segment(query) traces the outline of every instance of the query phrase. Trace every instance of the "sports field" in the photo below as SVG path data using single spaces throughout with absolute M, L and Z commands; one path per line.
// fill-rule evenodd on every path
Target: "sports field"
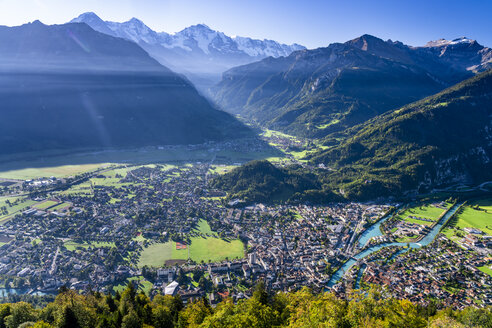
M 59 204 L 58 202 L 50 200 L 46 200 L 46 201 L 41 202 L 36 205 L 33 206 L 36 208 L 42 210 L 52 207 Z

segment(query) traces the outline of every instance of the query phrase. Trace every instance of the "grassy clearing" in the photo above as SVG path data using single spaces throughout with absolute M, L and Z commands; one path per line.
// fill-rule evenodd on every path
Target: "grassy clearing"
M 71 165 L 66 165 L 50 167 L 33 168 L 29 168 L 17 170 L 12 170 L 0 172 L 0 178 L 15 179 L 24 180 L 42 177 L 66 177 L 94 170 L 107 165 L 109 165 L 105 163 L 99 164 L 93 164 Z
M 268 129 L 265 129 L 261 135 L 267 138 L 273 137 L 275 136 L 295 140 L 299 139 L 295 136 L 286 134 L 282 132 Z
M 205 238 L 199 237 L 193 237 L 189 246 L 189 255 L 191 259 L 197 262 L 208 261 L 214 262 L 221 261 L 227 258 L 232 259 L 237 258 L 242 258 L 244 254 L 243 244 L 238 240 L 227 241 L 214 237 L 209 237 Z M 166 260 L 188 259 L 188 249 L 183 249 L 177 250 L 175 241 L 165 243 L 156 243 L 145 248 L 140 257 L 138 264 L 139 267 L 147 266 L 156 267 L 163 266 Z
M 89 242 L 77 243 L 73 241 L 65 241 L 64 246 L 70 251 L 74 251 L 78 248 L 84 248 L 86 249 L 90 247 L 98 248 L 105 247 L 115 247 L 115 244 L 112 242 Z
M 216 233 L 212 231 L 207 221 L 205 220 L 200 220 L 196 229 L 198 232 L 209 235 L 216 235 Z
M 341 121 L 339 119 L 335 119 L 333 120 L 328 123 L 316 126 L 317 129 L 325 129 L 330 126 L 336 124 L 337 124 Z
M 484 199 L 473 202 L 464 208 L 463 212 L 458 215 L 458 221 L 452 225 L 461 229 L 468 227 L 472 227 L 480 230 L 489 235 L 492 235 L 492 200 L 488 200 Z M 473 208 L 478 205 L 479 209 Z
M 192 243 L 190 246 L 190 258 L 196 262 L 200 263 L 203 259 L 204 263 L 209 261 L 214 262 L 218 262 L 227 258 L 231 260 L 237 258 L 242 258 L 244 255 L 243 243 L 239 240 L 226 241 L 216 238 L 204 238 L 196 237 L 192 239 Z
M 407 222 L 409 222 L 423 225 L 430 226 L 444 213 L 445 209 L 433 206 L 432 204 L 427 204 L 429 205 L 424 205 L 407 209 L 403 213 L 398 214 L 398 218 Z M 432 221 L 432 222 L 421 220 L 410 218 L 413 217 L 418 217 L 428 219 Z M 449 204 L 446 205 L 449 207 Z
M 37 202 L 34 201 L 27 198 L 17 197 L 6 197 L 4 198 L 0 198 L 0 207 L 6 207 L 7 212 L 0 212 L 0 222 L 3 221 L 8 218 L 17 213 L 27 209 L 29 207 L 37 203 Z M 7 200 L 10 201 L 11 206 L 7 204 Z
M 483 272 L 491 276 L 492 276 L 492 271 L 491 267 L 487 266 L 484 266 L 476 268 Z
M 209 170 L 210 173 L 217 174 L 223 174 L 229 172 L 233 169 L 237 167 L 238 166 L 232 165 L 212 165 Z
M 42 202 L 37 204 L 38 205 L 32 206 L 38 209 L 43 210 L 54 206 L 59 204 L 58 202 L 49 200 L 47 200 Z
M 141 290 L 146 294 L 148 295 L 152 287 L 152 283 L 147 280 L 142 276 L 135 276 L 137 277 L 132 277 L 119 284 L 115 286 L 113 286 L 113 291 L 116 292 L 120 292 L 120 293 L 126 289 L 128 282 L 132 282 L 136 285 L 137 289 Z
M 50 210 L 54 210 L 55 211 L 66 208 L 70 206 L 71 206 L 71 204 L 66 202 L 64 202 L 52 208 L 50 208 Z
M 176 247 L 174 242 L 168 242 L 166 243 L 156 243 L 151 245 L 144 249 L 140 256 L 138 264 L 139 267 L 147 266 L 152 267 L 158 267 L 163 266 L 166 260 L 172 259 L 172 249 Z
M 244 255 L 243 243 L 239 240 L 225 241 L 221 239 L 213 237 L 201 238 L 203 237 L 195 237 L 191 238 L 191 245 L 188 246 L 189 250 L 185 249 L 176 250 L 176 242 L 159 243 L 153 244 L 144 249 L 140 257 L 138 264 L 139 268 L 145 265 L 152 267 L 159 267 L 164 265 L 165 261 L 169 260 L 188 259 L 188 253 L 191 260 L 198 262 L 217 262 L 227 259 L 242 258 Z

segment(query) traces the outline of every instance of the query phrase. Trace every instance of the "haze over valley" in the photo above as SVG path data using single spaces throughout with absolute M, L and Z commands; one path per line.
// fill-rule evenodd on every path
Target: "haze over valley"
M 280 6 L 256 1 L 246 4 L 215 1 L 190 5 L 165 1 L 69 4 L 55 0 L 32 1 L 37 17 L 29 9 L 21 13 L 14 3 L 0 3 L 0 10 L 12 12 L 13 18 L 0 13 L 0 24 L 21 18 L 23 23 L 0 28 L 0 327 L 487 327 L 492 323 L 492 58 L 491 39 L 482 32 L 492 9 L 488 4 L 473 19 L 463 14 L 458 25 L 453 5 L 465 12 L 465 4 L 451 2 L 439 7 L 419 1 L 411 8 L 399 3 L 369 7 L 311 1 L 301 5 L 287 1 Z M 448 12 L 430 21 L 423 18 L 436 11 Z M 397 41 L 398 32 L 403 40 L 419 40 L 420 45 Z M 233 35 L 245 25 L 252 34 Z M 358 33 L 342 41 L 349 31 Z

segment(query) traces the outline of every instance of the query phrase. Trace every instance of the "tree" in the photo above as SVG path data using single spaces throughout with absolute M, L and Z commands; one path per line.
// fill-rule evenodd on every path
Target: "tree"
M 63 309 L 57 325 L 58 327 L 59 328 L 79 328 L 81 327 L 75 314 L 73 310 L 70 306 L 66 305 Z
M 21 324 L 25 322 L 33 322 L 37 321 L 37 314 L 34 308 L 30 304 L 23 302 L 18 302 L 20 303 L 15 303 L 11 305 L 11 314 L 5 318 L 5 326 L 8 328 L 17 328 Z
M 1 304 L 0 307 L 0 328 L 6 328 L 5 322 L 5 318 L 11 314 L 11 305 L 9 304 Z
M 253 294 L 253 298 L 257 300 L 260 304 L 266 305 L 268 302 L 268 294 L 266 290 L 265 284 L 263 280 L 260 280 L 256 286 Z
M 131 310 L 130 309 L 129 313 L 124 316 L 122 320 L 122 324 L 121 327 L 124 328 L 141 328 L 142 326 L 142 322 L 140 318 L 138 316 L 135 311 Z
M 166 306 L 160 305 L 158 305 L 152 309 L 152 318 L 153 324 L 155 328 L 165 328 L 172 327 L 173 325 L 173 317 L 171 312 L 169 308 Z
M 52 328 L 54 327 L 50 324 L 43 321 L 39 321 L 37 322 L 32 326 L 29 327 L 31 328 Z

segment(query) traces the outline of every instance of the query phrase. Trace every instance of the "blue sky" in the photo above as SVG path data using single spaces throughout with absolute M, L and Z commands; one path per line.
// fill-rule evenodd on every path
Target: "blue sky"
M 409 45 L 424 45 L 427 41 L 442 38 L 450 39 L 465 36 L 475 39 L 487 46 L 492 46 L 492 0 L 414 0 L 410 1 L 400 0 L 327 0 L 323 1 L 313 0 L 180 0 L 170 1 L 162 0 L 0 0 L 0 25 L 17 25 L 38 19 L 47 24 L 63 23 L 83 12 L 94 11 L 104 20 L 124 21 L 136 16 L 156 31 L 176 32 L 191 24 L 204 23 L 214 29 L 222 31 L 229 35 L 237 35 L 272 39 L 286 43 L 299 43 L 311 48 L 325 46 L 333 42 L 343 42 L 366 33 L 385 39 L 399 40 Z

